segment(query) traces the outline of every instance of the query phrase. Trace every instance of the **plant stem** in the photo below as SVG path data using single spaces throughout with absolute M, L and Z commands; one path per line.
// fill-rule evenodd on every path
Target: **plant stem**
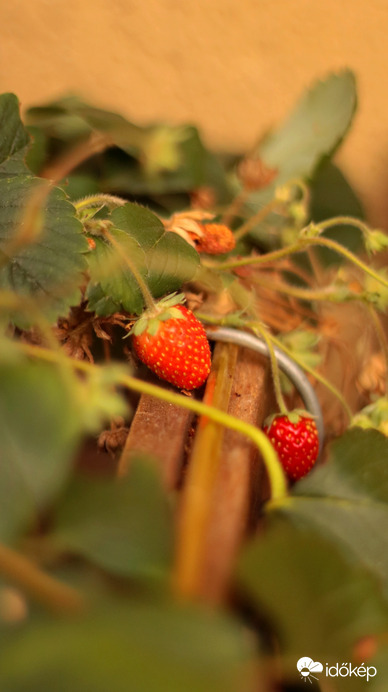
M 284 248 L 258 256 L 252 257 L 247 257 L 237 260 L 232 260 L 216 264 L 214 263 L 204 265 L 219 270 L 227 270 L 247 266 L 254 266 L 263 265 L 274 262 L 274 261 L 290 255 L 305 251 L 308 247 L 316 245 L 326 247 L 334 251 L 343 256 L 363 271 L 371 276 L 380 283 L 388 288 L 388 280 L 368 266 L 349 250 L 335 241 L 327 238 L 315 237 L 303 237 L 298 242 Z
M 97 207 L 101 205 L 106 206 L 110 209 L 120 206 L 124 206 L 126 204 L 126 200 L 116 196 L 104 193 L 97 193 L 97 194 L 88 196 L 79 200 L 73 204 L 77 211 L 81 211 L 88 208 L 92 208 Z
M 40 603 L 56 613 L 61 614 L 78 614 L 83 612 L 87 606 L 83 596 L 77 591 L 71 587 L 60 582 L 44 572 L 27 558 L 21 554 L 0 543 L 0 574 L 20 587 L 24 590 Z
M 371 276 L 380 283 L 386 287 L 388 287 L 388 281 L 386 278 L 379 274 L 359 259 L 359 258 L 346 248 L 335 241 L 327 238 L 322 238 L 318 237 L 309 239 L 311 245 L 319 245 L 330 249 L 342 255 L 351 262 L 357 266 L 363 271 Z
M 269 264 L 273 262 L 293 254 L 305 251 L 308 244 L 304 238 L 303 241 L 299 241 L 291 245 L 262 255 L 245 257 L 238 259 L 233 259 L 222 262 L 202 262 L 203 266 L 214 269 L 221 270 L 227 270 L 247 266 L 253 266 Z
M 299 299 L 310 302 L 321 301 L 331 301 L 332 296 L 336 293 L 335 289 L 330 285 L 316 290 L 295 286 L 286 282 L 277 281 L 277 282 L 268 281 L 260 276 L 255 276 L 253 280 L 254 283 L 265 287 L 278 293 L 283 293 Z
M 169 391 L 150 383 L 138 379 L 131 376 L 117 373 L 117 385 L 140 393 L 144 393 L 192 411 L 197 415 L 205 416 L 226 427 L 246 435 L 258 448 L 261 453 L 268 473 L 272 498 L 282 497 L 287 494 L 287 486 L 283 470 L 276 453 L 272 445 L 263 431 L 222 411 L 216 409 L 203 403 L 174 392 Z M 54 363 L 58 363 L 58 353 L 45 348 L 22 343 L 16 344 L 20 350 L 31 357 L 36 357 Z M 101 366 L 68 358 L 75 369 L 88 373 L 91 373 Z
M 369 233 L 369 229 L 367 225 L 361 220 L 354 217 L 344 216 L 338 216 L 322 221 L 315 225 L 323 232 L 328 229 L 340 225 L 348 225 L 352 226 L 361 230 L 365 237 Z
M 318 381 L 326 387 L 339 401 L 343 407 L 350 421 L 352 419 L 353 415 L 351 410 L 344 398 L 337 388 L 313 368 L 309 366 L 301 359 L 292 352 L 278 339 L 271 334 L 271 339 L 276 346 L 289 356 L 303 369 L 314 377 Z
M 274 350 L 270 334 L 264 326 L 256 324 L 256 326 L 250 326 L 253 332 L 260 335 L 265 342 L 268 348 L 268 351 L 271 364 L 272 376 L 276 401 L 279 409 L 282 414 L 287 415 L 288 411 L 281 388 L 280 373 L 279 367 Z
M 240 240 L 245 235 L 253 228 L 264 220 L 274 209 L 282 204 L 276 197 L 265 205 L 255 214 L 248 219 L 234 234 L 236 242 Z

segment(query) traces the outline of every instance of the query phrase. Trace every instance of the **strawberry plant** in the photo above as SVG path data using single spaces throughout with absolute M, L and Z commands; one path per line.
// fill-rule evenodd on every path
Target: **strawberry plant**
M 369 227 L 357 196 L 332 159 L 352 124 L 357 98 L 354 74 L 346 69 L 312 85 L 289 116 L 243 155 L 208 151 L 194 126 L 135 125 L 116 113 L 98 109 L 73 96 L 32 108 L 21 118 L 15 94 L 0 95 L 0 495 L 0 687 L 8 692 L 55 690 L 210 692 L 301 690 L 306 681 L 323 690 L 383 690 L 387 684 L 388 576 L 386 525 L 388 518 L 387 364 L 386 311 L 388 278 L 377 257 L 388 245 L 385 231 Z M 216 503 L 214 458 L 224 429 L 249 438 L 262 456 L 268 482 L 268 495 L 234 557 L 233 572 L 213 608 L 201 595 L 199 579 L 208 510 Z M 136 452 L 128 474 L 123 472 L 126 438 L 140 393 L 190 411 L 202 437 L 180 479 L 181 488 L 165 489 L 157 463 L 158 439 L 151 457 Z M 225 402 L 230 393 L 230 359 L 214 363 L 207 336 L 218 326 L 252 335 L 266 345 L 276 404 L 266 431 L 227 412 Z M 315 421 L 300 410 L 298 391 L 279 368 L 279 352 L 301 368 L 320 400 L 326 433 L 319 441 Z M 302 456 L 296 461 L 296 446 L 302 444 Z

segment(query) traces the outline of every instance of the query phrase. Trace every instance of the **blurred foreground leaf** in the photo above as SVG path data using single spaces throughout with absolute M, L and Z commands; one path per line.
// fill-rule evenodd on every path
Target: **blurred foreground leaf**
M 388 537 L 386 529 L 388 525 L 388 439 L 379 432 L 372 430 L 364 430 L 355 428 L 334 442 L 331 446 L 329 459 L 325 465 L 317 468 L 295 486 L 291 497 L 275 511 L 285 516 L 297 526 L 310 529 L 332 541 L 359 564 L 365 565 L 381 582 L 388 597 Z
M 39 363 L 8 363 L 0 367 L 0 435 L 1 443 L 0 484 L 0 541 L 10 542 L 35 517 L 39 509 L 56 496 L 68 477 L 80 434 L 80 430 L 77 411 L 73 404 L 71 392 L 64 381 L 62 373 L 48 365 Z
M 388 625 L 387 605 L 382 598 L 378 584 L 366 570 L 349 564 L 335 547 L 307 528 L 299 529 L 279 520 L 268 532 L 250 545 L 243 555 L 239 571 L 240 581 L 257 606 L 269 619 L 278 636 L 281 649 L 284 654 L 297 656 L 296 661 L 304 651 L 315 660 L 348 660 L 353 645 L 360 637 L 383 631 Z
M 49 320 L 67 313 L 70 305 L 78 303 L 80 299 L 79 288 L 86 265 L 83 254 L 87 249 L 87 243 L 82 234 L 82 226 L 75 217 L 75 211 L 61 190 L 55 188 L 48 193 L 47 183 L 31 175 L 23 162 L 29 137 L 21 122 L 16 97 L 5 93 L 0 99 L 0 288 L 13 291 L 18 296 L 33 296 L 40 304 Z M 23 319 L 19 314 L 17 319 L 23 323 Z M 29 322 L 25 314 L 24 322 Z
M 72 690 L 79 692 L 183 692 L 253 692 L 252 648 L 244 632 L 230 618 L 187 608 L 181 608 L 167 603 L 151 604 L 120 602 L 109 602 L 98 611 L 81 620 L 33 623 L 12 634 L 0 649 L 0 677 L 1 689 L 8 692 L 68 692 Z
M 156 467 L 149 461 L 140 458 L 131 460 L 130 475 L 120 481 L 105 479 L 75 479 L 57 509 L 54 532 L 51 536 L 60 547 L 83 556 L 111 572 L 124 576 L 141 577 L 165 576 L 172 557 L 172 522 L 165 494 Z

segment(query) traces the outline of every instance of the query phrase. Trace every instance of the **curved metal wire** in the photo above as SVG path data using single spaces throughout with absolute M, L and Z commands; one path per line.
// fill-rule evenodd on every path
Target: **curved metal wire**
M 319 401 L 313 388 L 302 369 L 286 354 L 274 345 L 274 352 L 280 368 L 287 376 L 294 385 L 302 399 L 306 410 L 314 417 L 318 432 L 321 451 L 324 438 L 324 425 L 321 407 Z M 209 339 L 217 341 L 234 343 L 243 347 L 249 348 L 269 358 L 269 352 L 268 347 L 265 341 L 254 335 L 237 329 L 224 327 L 208 327 L 206 331 Z

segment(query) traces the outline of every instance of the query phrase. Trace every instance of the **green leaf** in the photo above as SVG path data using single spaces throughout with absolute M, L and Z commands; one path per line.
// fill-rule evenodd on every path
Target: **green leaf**
M 180 289 L 183 283 L 191 279 L 196 272 L 199 262 L 198 253 L 184 240 L 174 233 L 165 231 L 161 221 L 147 209 L 138 205 L 129 203 L 114 210 L 110 218 L 115 227 L 110 231 L 134 264 L 155 298 Z M 91 283 L 88 289 L 89 308 L 102 316 L 118 310 L 124 310 L 130 313 L 140 314 L 143 310 L 144 302 L 138 283 L 130 269 L 124 263 L 118 252 L 104 240 L 96 238 L 96 249 L 89 256 Z
M 111 220 L 116 227 L 126 232 L 129 236 L 137 241 L 144 251 L 148 251 L 152 249 L 154 245 L 164 234 L 164 226 L 158 217 L 146 208 L 138 204 L 128 203 L 123 206 L 116 208 L 111 215 Z
M 341 662 L 348 659 L 354 643 L 361 637 L 382 631 L 386 628 L 388 620 L 387 608 L 381 596 L 377 581 L 362 567 L 349 564 L 335 547 L 308 528 L 299 529 L 279 519 L 266 534 L 253 542 L 246 550 L 242 557 L 239 570 L 241 584 L 267 619 L 277 635 L 282 653 L 294 657 L 295 663 L 305 651 L 316 661 L 332 660 Z
M 138 152 L 142 146 L 146 134 L 146 130 L 137 126 L 119 114 L 91 106 L 80 100 L 73 98 L 63 102 L 68 111 L 84 119 L 88 125 L 92 128 L 108 134 L 115 144 L 128 153 L 132 155 Z
M 77 114 L 76 109 L 78 105 L 82 103 L 75 95 L 68 95 L 44 105 L 29 108 L 26 115 L 27 125 L 41 128 L 48 137 L 66 142 L 83 139 L 92 132 L 92 127 L 87 123 L 83 117 Z
M 254 213 L 274 197 L 275 187 L 289 183 L 292 180 L 310 178 L 323 157 L 331 156 L 346 134 L 351 124 L 355 112 L 357 100 L 355 77 L 349 69 L 335 74 L 331 74 L 324 80 L 317 81 L 310 89 L 306 91 L 284 124 L 275 129 L 264 139 L 255 152 L 269 168 L 276 168 L 279 172 L 272 184 L 263 190 L 251 194 L 246 205 L 248 213 Z
M 388 537 L 385 528 L 388 524 L 388 439 L 378 431 L 354 428 L 332 444 L 328 461 L 324 466 L 318 467 L 295 486 L 291 497 L 275 510 L 298 526 L 307 527 L 329 540 L 357 563 L 366 566 L 380 581 L 388 596 Z
M 250 642 L 242 628 L 229 618 L 195 609 L 179 607 L 166 603 L 147 604 L 140 602 L 123 602 L 107 602 L 97 611 L 82 619 L 39 622 L 12 633 L 2 644 L 0 652 L 0 677 L 1 689 L 8 692 L 40 692 L 44 690 L 56 692 L 108 692 L 221 692 L 253 692 L 255 688 L 253 678 L 253 654 Z
M 144 302 L 137 280 L 130 270 L 125 264 L 116 249 L 103 239 L 95 237 L 96 247 L 88 256 L 90 280 L 86 295 L 88 299 L 88 308 L 94 311 L 99 315 L 104 316 L 120 311 L 139 314 L 142 310 Z M 140 274 L 144 276 L 145 272 L 145 253 L 135 239 L 117 229 L 111 229 L 110 233 L 121 246 L 135 264 Z
M 86 241 L 82 234 L 82 226 L 76 218 L 73 206 L 67 201 L 63 192 L 55 187 L 50 193 L 39 218 L 39 226 L 32 228 L 33 238 L 14 251 L 0 270 L 0 288 L 13 291 L 20 296 L 27 296 L 36 299 L 48 318 L 53 319 L 60 315 L 66 314 L 70 305 L 78 303 L 80 298 L 79 286 L 81 285 L 86 264 L 83 254 L 88 248 Z M 23 175 L 0 179 L 0 250 L 7 256 L 22 229 L 23 218 L 32 195 L 36 194 L 41 181 L 37 178 Z
M 270 134 L 259 147 L 257 152 L 268 166 L 280 170 L 275 185 L 281 185 L 292 179 L 309 177 L 323 156 L 331 155 L 343 138 L 350 126 L 356 107 L 356 87 L 354 74 L 349 70 L 344 70 L 314 84 L 302 97 L 284 124 Z
M 21 121 L 19 113 L 19 103 L 16 96 L 8 93 L 0 95 L 0 176 L 9 175 L 26 171 L 26 167 L 24 163 L 24 159 L 30 139 L 28 134 Z
M 216 190 L 219 203 L 227 201 L 229 192 L 224 168 L 216 156 L 205 149 L 197 129 L 190 125 L 170 126 L 162 123 L 144 127 L 139 127 L 119 114 L 91 106 L 74 95 L 69 95 L 44 106 L 29 109 L 27 116 L 29 125 L 41 128 L 47 137 L 51 137 L 55 143 L 59 141 L 67 142 L 72 139 L 78 140 L 94 130 L 106 133 L 118 149 L 111 148 L 102 155 L 99 162 L 98 181 L 104 191 L 114 191 L 120 194 L 158 196 L 160 205 L 160 195 L 189 192 L 202 185 L 210 185 Z
M 111 219 L 116 226 L 138 241 L 145 252 L 147 269 L 146 280 L 151 291 L 155 297 L 159 297 L 167 293 L 175 291 L 181 288 L 182 284 L 192 279 L 199 265 L 199 255 L 187 242 L 175 233 L 165 231 L 164 226 L 158 218 L 146 209 L 134 204 L 127 204 L 123 207 L 117 208 L 112 212 Z
M 117 384 L 121 379 L 129 374 L 129 369 L 124 363 L 112 362 L 101 366 L 92 368 L 81 378 L 74 379 L 72 385 L 73 409 L 78 408 L 78 418 L 80 425 L 85 432 L 90 433 L 100 432 L 103 424 L 117 417 L 124 417 L 128 415 L 128 404 L 119 391 Z
M 46 198 L 39 187 L 46 183 L 30 175 L 24 162 L 29 137 L 21 122 L 16 97 L 8 94 L 0 96 L 0 256 L 3 260 L 0 269 L 0 288 L 13 291 L 20 296 L 34 297 L 44 309 L 47 317 L 53 319 L 67 312 L 70 305 L 79 301 L 80 296 L 79 287 L 86 264 L 83 254 L 88 246 L 82 234 L 82 226 L 76 218 L 74 209 L 61 190 L 54 188 Z M 27 324 L 27 317 L 18 315 L 17 322 Z M 42 209 L 34 209 L 40 198 L 44 199 Z
M 51 536 L 60 547 L 85 557 L 110 572 L 124 576 L 141 577 L 155 577 L 165 576 L 172 558 L 172 520 L 157 469 L 150 461 L 140 457 L 131 459 L 131 467 L 129 476 L 119 481 L 113 480 L 75 479 L 57 509 L 54 532 Z
M 11 541 L 19 533 L 44 505 L 55 497 L 68 477 L 80 435 L 79 417 L 73 403 L 70 389 L 62 373 L 50 365 L 24 362 L 15 363 L 11 361 L 0 366 L 0 428 L 1 450 L 0 479 L 0 541 Z
M 110 296 L 105 293 L 103 286 L 99 283 L 89 283 L 85 296 L 88 300 L 88 310 L 95 312 L 99 316 L 108 316 L 120 311 L 122 307 L 119 301 L 115 302 Z
M 175 233 L 165 231 L 161 237 L 156 241 L 152 248 L 147 254 L 148 271 L 147 278 L 150 289 L 155 297 L 159 297 L 171 292 L 179 290 L 183 284 L 193 278 L 199 263 L 199 256 L 196 250 L 189 245 L 185 240 Z

